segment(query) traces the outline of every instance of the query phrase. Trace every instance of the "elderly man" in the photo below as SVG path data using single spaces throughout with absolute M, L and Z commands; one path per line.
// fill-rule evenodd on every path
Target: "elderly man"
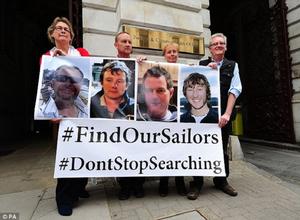
M 177 107 L 169 104 L 174 92 L 173 84 L 170 73 L 166 71 L 163 67 L 158 66 L 154 66 L 146 71 L 143 77 L 144 99 L 146 105 L 140 104 L 138 108 L 138 120 L 151 121 L 165 121 L 172 122 L 177 121 Z
M 87 109 L 86 105 L 79 96 L 82 85 L 83 78 L 84 76 L 82 72 L 78 67 L 72 66 L 63 65 L 58 67 L 54 73 L 53 77 L 51 81 L 51 86 L 53 90 L 53 94 L 45 103 L 40 106 L 39 112 L 39 116 L 49 118 L 62 118 L 66 117 L 79 118 L 84 118 L 88 117 Z
M 134 114 L 134 100 L 128 97 L 127 93 L 127 89 L 130 81 L 130 76 L 131 72 L 124 62 L 118 61 L 113 61 L 106 64 L 103 68 L 100 75 L 100 82 L 102 86 L 102 90 L 92 97 L 91 102 L 91 117 L 108 118 L 128 119 L 132 119 Z
M 227 178 L 229 175 L 229 158 L 227 152 L 227 147 L 230 133 L 231 129 L 231 122 L 234 115 L 233 113 L 234 109 L 235 102 L 242 90 L 242 86 L 240 81 L 238 64 L 236 62 L 229 60 L 225 58 L 225 53 L 227 49 L 227 39 L 225 35 L 221 33 L 217 33 L 212 35 L 210 40 L 209 47 L 210 52 L 212 56 L 211 58 L 199 62 L 199 65 L 209 66 L 212 68 L 219 69 L 220 77 L 221 110 L 221 116 L 219 120 L 219 125 L 222 129 L 222 134 L 223 146 L 225 169 L 226 173 L 226 177 L 214 177 L 213 180 L 216 188 L 231 196 L 237 196 L 238 194 L 236 190 L 227 182 Z M 199 191 L 201 190 L 203 183 L 203 177 L 194 177 L 195 183 L 194 190 L 190 190 L 188 199 L 196 199 L 199 195 Z

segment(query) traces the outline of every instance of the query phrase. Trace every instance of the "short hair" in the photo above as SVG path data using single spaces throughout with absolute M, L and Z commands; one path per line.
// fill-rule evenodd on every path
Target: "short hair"
M 184 80 L 183 87 L 183 93 L 185 97 L 186 95 L 186 91 L 188 87 L 197 85 L 197 84 L 201 85 L 205 85 L 206 87 L 206 96 L 207 100 L 210 100 L 211 96 L 210 85 L 205 75 L 198 73 L 195 72 L 188 75 L 186 79 Z
M 72 69 L 77 70 L 80 74 L 82 79 L 83 77 L 84 79 L 84 75 L 82 71 L 76 66 L 63 65 L 61 66 L 60 66 L 55 70 L 54 75 L 55 76 L 57 75 L 58 71 L 65 69 Z
M 71 40 L 69 44 L 71 45 L 72 42 L 74 38 L 74 33 L 71 22 L 65 17 L 56 17 L 48 28 L 47 30 L 47 34 L 48 38 L 49 39 L 51 43 L 55 44 L 54 38 L 51 36 L 53 33 L 55 29 L 55 27 L 58 22 L 62 22 L 68 25 L 70 32 Z
M 225 45 L 227 45 L 227 37 L 222 33 L 216 33 L 212 35 L 211 36 L 209 43 L 209 48 L 212 44 L 212 39 L 216 37 L 220 37 L 224 39 Z
M 177 43 L 171 42 L 172 43 L 168 43 L 164 46 L 163 51 L 163 57 L 165 55 L 167 47 L 171 46 L 175 46 L 178 53 L 179 45 Z
M 122 34 L 129 34 L 127 35 L 131 36 L 128 32 L 124 31 L 117 33 L 117 35 L 115 37 L 115 44 L 118 40 L 118 37 Z
M 126 83 L 129 84 L 130 80 L 131 71 L 130 70 L 124 62 L 115 60 L 117 61 L 112 61 L 105 64 L 102 69 L 100 75 L 100 82 L 103 83 L 104 75 L 105 72 L 109 69 L 113 75 L 116 71 L 120 70 L 125 73 L 126 79 Z
M 154 66 L 152 67 L 146 71 L 143 77 L 143 85 L 145 81 L 148 77 L 153 77 L 158 78 L 162 76 L 164 76 L 166 80 L 167 85 L 167 89 L 173 88 L 173 81 L 172 81 L 170 73 L 164 68 L 160 66 Z

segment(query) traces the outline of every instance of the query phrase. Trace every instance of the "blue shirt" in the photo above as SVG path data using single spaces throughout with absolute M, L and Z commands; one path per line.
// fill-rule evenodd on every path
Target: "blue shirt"
M 241 94 L 242 90 L 242 85 L 240 80 L 238 64 L 236 62 L 235 65 L 233 73 L 233 77 L 231 81 L 230 87 L 228 93 L 232 93 L 237 99 L 240 94 Z M 219 70 L 223 63 L 223 59 L 221 62 L 217 63 L 218 69 Z

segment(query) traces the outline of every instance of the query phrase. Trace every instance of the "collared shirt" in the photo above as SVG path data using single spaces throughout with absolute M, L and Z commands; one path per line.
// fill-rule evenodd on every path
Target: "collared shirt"
M 39 117 L 48 118 L 64 118 L 67 116 L 61 115 L 60 115 L 54 100 L 52 97 L 50 97 L 47 102 L 43 104 L 39 107 L 39 111 L 38 115 Z M 76 108 L 78 112 L 77 118 L 87 118 L 88 116 L 88 112 L 87 108 L 83 102 L 78 96 L 74 102 L 74 105 Z
M 71 56 L 81 56 L 80 52 L 72 46 L 71 45 L 69 46 L 68 55 Z M 49 51 L 51 56 L 53 56 L 54 52 L 54 51 L 58 48 L 54 47 Z
M 242 90 L 242 86 L 239 74 L 239 70 L 238 65 L 236 62 L 235 65 L 233 73 L 233 77 L 231 81 L 230 87 L 228 91 L 228 93 L 232 93 L 237 99 L 240 94 L 241 94 Z M 221 62 L 217 62 L 216 61 L 217 65 L 219 71 L 223 63 L 223 59 Z

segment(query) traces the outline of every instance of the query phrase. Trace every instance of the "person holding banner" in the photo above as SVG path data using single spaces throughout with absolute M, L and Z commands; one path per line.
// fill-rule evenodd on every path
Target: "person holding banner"
M 163 51 L 163 55 L 165 59 L 168 63 L 177 63 L 179 55 L 178 51 L 179 47 L 177 43 L 168 43 L 164 46 Z M 184 181 L 184 177 L 176 176 L 175 179 L 175 183 L 176 189 L 178 194 L 184 196 L 188 193 L 187 192 Z M 169 177 L 160 177 L 159 190 L 159 195 L 163 197 L 167 196 L 168 194 L 168 185 Z
M 221 127 L 222 135 L 224 158 L 226 177 L 214 177 L 213 181 L 216 188 L 231 196 L 237 196 L 238 192 L 228 183 L 227 178 L 229 175 L 229 157 L 227 153 L 227 148 L 229 137 L 231 130 L 231 122 L 234 118 L 234 108 L 235 102 L 238 97 L 242 91 L 242 87 L 239 75 L 239 71 L 238 64 L 233 61 L 225 59 L 225 53 L 227 49 L 227 39 L 225 35 L 221 33 L 217 33 L 212 35 L 210 40 L 209 47 L 210 52 L 212 57 L 208 59 L 200 61 L 198 65 L 208 66 L 215 69 L 219 69 L 220 77 L 221 111 L 221 116 L 219 120 L 219 126 Z M 203 185 L 203 177 L 195 177 L 194 179 L 195 185 L 194 192 L 194 196 L 191 190 L 188 199 L 196 199 L 199 195 L 199 193 Z
M 100 118 L 129 119 L 129 120 L 134 118 L 134 100 L 130 98 L 127 93 L 128 86 L 130 82 L 130 78 L 131 72 L 124 62 L 120 61 L 111 61 L 113 62 L 106 63 L 101 71 L 100 76 L 100 82 L 102 86 L 102 90 L 100 91 L 91 98 L 91 117 L 96 118 Z
M 210 85 L 207 79 L 203 74 L 197 73 L 191 73 L 186 78 L 183 83 L 183 93 L 186 98 L 188 102 L 185 106 L 186 112 L 180 116 L 180 122 L 207 123 L 218 123 L 218 115 L 217 111 L 210 107 L 208 103 L 211 97 Z M 203 186 L 203 177 L 198 177 L 194 176 L 194 181 L 190 182 L 190 188 L 187 194 L 187 198 L 194 200 L 199 197 L 200 191 L 199 186 Z
M 126 200 L 130 197 L 131 193 L 132 190 L 136 198 L 140 198 L 144 197 L 144 190 L 143 185 L 145 181 L 145 177 L 118 177 L 117 180 L 120 186 L 120 190 L 118 196 L 119 200 Z M 114 45 L 117 51 L 117 57 L 120 58 L 130 58 L 130 56 L 132 52 L 132 40 L 130 34 L 126 32 L 120 32 L 115 36 L 115 40 Z M 136 60 L 139 62 L 146 59 L 145 57 L 140 57 Z
M 74 37 L 74 32 L 72 26 L 70 22 L 67 18 L 63 17 L 56 17 L 48 28 L 47 34 L 49 39 L 55 46 L 49 51 L 44 55 L 59 56 L 89 56 L 89 52 L 83 48 L 78 48 L 76 49 L 71 45 Z M 58 213 L 64 216 L 68 216 L 72 215 L 73 207 L 74 203 L 80 198 L 88 198 L 89 194 L 85 188 L 88 182 L 88 178 L 57 178 L 56 195 L 56 201 L 58 209 Z M 54 124 L 60 121 L 55 120 L 52 120 Z

